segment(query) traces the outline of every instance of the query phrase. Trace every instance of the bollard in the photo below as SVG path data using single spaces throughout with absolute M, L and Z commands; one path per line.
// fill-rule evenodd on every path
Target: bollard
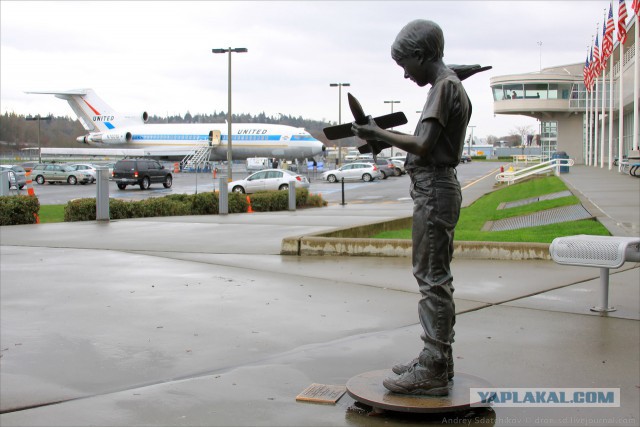
M 296 209 L 296 181 L 291 181 L 289 182 L 288 195 L 288 210 L 291 211 L 295 211 Z
M 344 183 L 344 178 L 341 178 L 341 184 L 342 200 L 341 205 L 346 205 L 345 200 Z
M 96 167 L 97 172 L 96 187 L 96 221 L 110 221 L 109 202 L 109 170 L 105 167 Z
M 222 176 L 218 178 L 219 182 L 219 215 L 227 215 L 229 211 L 228 206 L 229 205 L 228 200 L 228 189 L 227 180 L 226 176 Z
M 10 195 L 10 188 L 9 171 L 7 170 L 3 170 L 0 174 L 0 196 L 6 196 Z

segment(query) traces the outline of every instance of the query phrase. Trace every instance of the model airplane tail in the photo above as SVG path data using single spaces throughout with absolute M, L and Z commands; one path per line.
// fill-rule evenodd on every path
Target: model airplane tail
M 138 116 L 123 115 L 117 112 L 98 96 L 95 93 L 92 89 L 77 89 L 79 90 L 59 91 L 47 91 L 25 92 L 31 94 L 50 94 L 67 101 L 74 112 L 85 129 L 90 132 L 106 132 L 115 130 L 119 127 L 126 126 L 139 125 L 145 123 L 149 115 L 145 112 Z

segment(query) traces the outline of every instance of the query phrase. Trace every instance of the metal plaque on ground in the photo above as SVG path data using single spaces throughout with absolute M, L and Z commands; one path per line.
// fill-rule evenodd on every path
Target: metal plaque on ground
M 335 404 L 342 396 L 346 391 L 346 386 L 326 385 L 313 383 L 295 398 L 297 401 L 301 401 L 324 404 Z

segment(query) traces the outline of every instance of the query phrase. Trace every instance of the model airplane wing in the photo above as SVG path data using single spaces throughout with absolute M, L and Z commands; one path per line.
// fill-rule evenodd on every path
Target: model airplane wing
M 398 112 L 378 117 L 373 119 L 380 128 L 385 129 L 406 124 L 407 119 L 403 112 Z M 323 130 L 327 138 L 331 140 L 354 136 L 351 127 L 351 123 L 325 128 Z M 350 93 L 348 93 L 348 101 L 356 123 L 363 124 L 367 124 L 367 117 L 362 107 L 357 99 Z M 375 159 L 377 155 L 382 149 L 390 147 L 389 144 L 379 141 L 367 141 L 367 144 L 358 147 L 359 153 L 373 153 Z
M 402 125 L 407 123 L 406 117 L 402 111 L 390 114 L 381 116 L 374 118 L 374 120 L 378 126 L 384 129 Z M 351 130 L 351 123 L 346 123 L 340 125 L 329 127 L 323 129 L 326 137 L 330 140 L 334 140 L 354 136 Z
M 477 64 L 471 65 L 467 65 L 447 64 L 447 67 L 454 71 L 460 80 L 462 81 L 469 77 L 470 77 L 477 73 L 492 69 L 492 66 L 481 66 Z

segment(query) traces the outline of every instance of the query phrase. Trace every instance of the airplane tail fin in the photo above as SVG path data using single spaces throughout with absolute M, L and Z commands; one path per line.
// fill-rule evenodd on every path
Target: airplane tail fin
M 92 89 L 76 89 L 78 90 L 58 91 L 37 91 L 25 92 L 29 94 L 47 94 L 54 95 L 58 98 L 66 100 L 78 118 L 85 130 L 92 132 L 107 132 L 116 129 L 121 126 L 126 126 L 143 124 L 146 120 L 147 116 L 146 112 L 138 118 L 123 115 L 117 112 L 99 97 L 95 93 Z

